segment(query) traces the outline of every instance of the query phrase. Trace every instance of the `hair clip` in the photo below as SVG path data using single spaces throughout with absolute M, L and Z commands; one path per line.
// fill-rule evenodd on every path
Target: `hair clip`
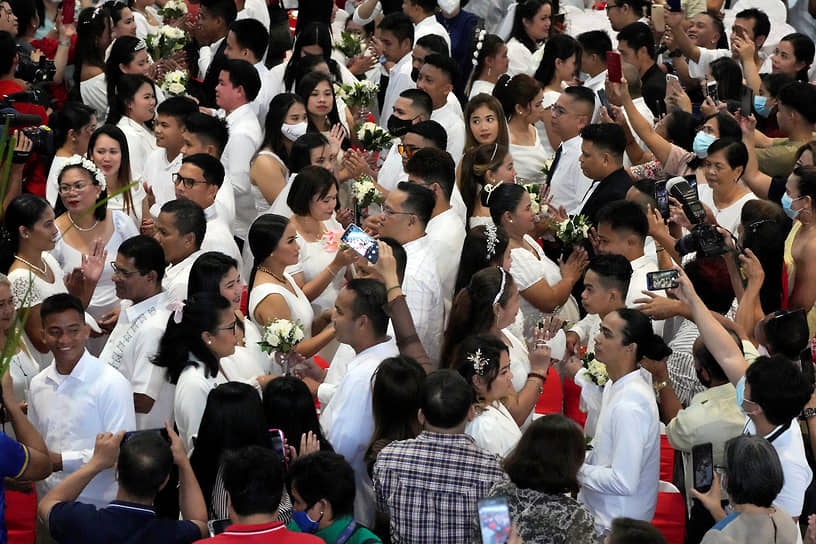
M 498 146 L 498 142 L 494 143 L 494 149 L 491 155 L 489 162 L 493 163 L 492 162 L 495 158 L 497 152 Z
M 487 258 L 491 260 L 494 256 L 496 251 L 496 246 L 498 242 L 497 232 L 497 228 L 494 223 L 490 222 L 485 228 L 486 242 Z
M 489 203 L 490 197 L 492 196 L 492 192 L 497 188 L 504 182 L 502 181 L 497 182 L 499 183 L 491 184 L 489 183 L 485 185 L 483 189 L 487 194 L 487 196 L 485 200 L 485 204 L 488 205 Z
M 504 269 L 500 267 L 497 267 L 501 274 L 501 283 L 498 291 L 493 301 L 493 305 L 497 304 L 500 300 L 500 299 L 503 294 L 505 288 L 506 282 L 506 273 Z
M 183 318 L 183 313 L 185 306 L 185 302 L 182 300 L 177 300 L 172 302 L 167 306 L 167 310 L 173 312 L 173 320 L 175 324 L 180 324 Z
M 147 48 L 145 41 L 143 39 L 139 39 L 136 43 L 133 48 L 133 51 L 136 52 L 143 50 Z
M 467 356 L 467 360 L 472 363 L 474 371 L 480 376 L 484 375 L 486 369 L 489 363 L 489 362 L 482 354 L 481 350 L 477 349 L 475 353 L 472 353 Z

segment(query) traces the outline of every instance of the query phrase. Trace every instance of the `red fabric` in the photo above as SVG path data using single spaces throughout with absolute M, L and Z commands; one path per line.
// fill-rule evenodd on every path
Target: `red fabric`
M 40 116 L 42 125 L 46 125 L 48 122 L 48 115 L 44 107 L 37 105 L 21 103 L 16 103 L 12 106 L 20 113 Z M 0 96 L 11 94 L 24 91 L 26 90 L 15 81 L 7 80 L 0 80 Z
M 670 493 L 658 492 L 657 503 L 655 514 L 652 523 L 665 537 L 669 544 L 684 544 L 686 514 L 685 505 L 685 501 L 680 493 Z
M 670 444 L 666 435 L 660 435 L 660 480 L 668 482 L 673 482 L 674 450 Z
M 32 489 L 32 493 L 24 493 L 7 490 L 5 492 L 5 520 L 8 533 L 8 542 L 12 544 L 34 544 L 35 540 L 36 510 L 36 494 Z
M 584 428 L 586 421 L 586 414 L 579 409 L 581 389 L 572 379 L 565 377 L 563 385 L 564 414 Z
M 314 357 L 314 361 L 320 368 L 324 369 L 328 369 L 330 365 L 326 360 L 321 357 L 316 355 Z M 320 414 L 321 408 L 321 404 L 319 400 L 315 396 L 314 401 L 315 408 L 318 414 Z
M 539 397 L 535 407 L 535 414 L 558 414 L 562 413 L 563 399 L 561 379 L 559 375 L 551 365 L 548 370 L 541 395 Z
M 781 309 L 788 309 L 788 296 L 789 291 L 788 280 L 788 274 L 787 265 L 784 261 L 783 266 L 781 282 L 782 286 L 782 290 Z

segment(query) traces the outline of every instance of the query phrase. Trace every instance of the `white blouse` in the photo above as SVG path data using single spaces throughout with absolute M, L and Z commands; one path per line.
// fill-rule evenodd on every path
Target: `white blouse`
M 132 178 L 135 180 L 141 180 L 143 168 L 150 153 L 158 148 L 154 134 L 145 125 L 127 117 L 123 116 L 116 125 L 124 132 L 128 144 Z
M 174 415 L 179 434 L 188 453 L 191 454 L 205 408 L 209 392 L 219 385 L 229 381 L 220 371 L 213 377 L 207 376 L 204 364 L 193 355 L 189 353 L 189 360 L 197 362 L 196 366 L 191 364 L 182 371 L 176 385 L 174 401 Z
M 94 109 L 100 126 L 107 117 L 108 108 L 107 87 L 105 74 L 103 72 L 80 83 L 80 95 L 84 104 Z
M 472 83 L 468 98 L 471 99 L 475 96 L 481 93 L 492 95 L 493 89 L 496 84 L 483 80 L 476 80 Z
M 554 158 L 554 153 L 548 153 L 540 138 L 538 130 L 535 131 L 535 143 L 531 146 L 526 146 L 509 143 L 509 149 L 510 153 L 513 158 L 514 164 L 518 178 L 524 179 L 524 183 L 533 183 L 540 184 L 546 182 L 547 177 L 543 172 L 546 161 Z
M 327 247 L 327 241 L 323 239 L 308 243 L 298 232 L 296 240 L 300 248 L 299 259 L 298 263 L 287 268 L 288 272 L 293 276 L 302 272 L 305 284 L 317 277 L 334 259 L 339 248 L 335 246 L 333 250 Z M 318 297 L 314 299 L 311 303 L 315 315 L 321 314 L 324 310 L 333 308 L 338 294 L 346 280 L 341 269 Z M 332 218 L 322 223 L 328 231 L 334 231 L 338 240 L 343 231 L 342 227 L 333 216 Z
M 533 77 L 540 63 L 543 53 L 543 44 L 539 46 L 535 52 L 531 53 L 527 47 L 515 38 L 510 38 L 506 44 L 509 61 L 507 75 L 514 76 L 523 73 Z
M 508 455 L 521 438 L 522 433 L 509 411 L 501 402 L 497 401 L 487 406 L 471 421 L 466 424 L 465 433 L 471 436 L 479 447 L 489 452 L 503 457 Z

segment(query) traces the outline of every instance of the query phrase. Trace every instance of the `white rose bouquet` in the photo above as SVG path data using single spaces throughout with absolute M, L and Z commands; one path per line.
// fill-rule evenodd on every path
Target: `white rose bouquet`
M 604 386 L 609 379 L 606 366 L 605 364 L 597 360 L 592 352 L 587 352 L 582 358 L 583 367 L 587 369 L 590 379 L 597 385 Z
M 167 25 L 163 25 L 159 30 L 157 34 L 148 34 L 145 40 L 151 57 L 155 59 L 161 59 L 168 58 L 184 48 L 189 42 L 189 36 L 181 29 Z
M 258 344 L 263 352 L 270 352 L 277 351 L 285 354 L 293 350 L 294 346 L 304 339 L 304 333 L 302 325 L 299 320 L 276 319 L 265 326 L 262 332 L 261 340 Z
M 358 106 L 361 108 L 367 108 L 372 105 L 379 90 L 379 85 L 366 80 L 363 80 L 350 85 L 343 84 L 334 86 L 335 95 L 343 100 L 349 107 Z
M 188 80 L 188 76 L 186 72 L 182 70 L 174 70 L 165 74 L 163 78 L 160 82 L 160 87 L 165 94 L 169 96 L 182 96 L 186 94 L 186 87 Z
M 343 31 L 341 34 L 341 39 L 333 43 L 334 48 L 335 48 L 344 54 L 346 58 L 350 59 L 362 53 L 364 46 L 364 39 L 362 35 L 356 33 Z
M 163 7 L 158 10 L 158 13 L 161 17 L 169 19 L 176 19 L 188 13 L 187 6 L 185 0 L 168 0 Z
M 531 209 L 534 214 L 538 215 L 541 211 L 540 200 L 540 192 L 541 186 L 537 184 L 525 184 L 524 187 L 530 195 L 531 201 Z
M 556 232 L 557 239 L 566 247 L 571 247 L 580 245 L 588 236 L 590 225 L 587 219 L 584 215 L 578 215 L 564 220 L 557 225 Z
M 544 165 L 541 171 L 545 178 L 549 176 L 555 157 L 554 155 L 548 159 L 544 160 Z
M 362 148 L 367 151 L 378 152 L 390 145 L 393 138 L 388 132 L 372 122 L 366 122 L 360 127 L 356 129 L 356 134 Z
M 362 209 L 367 207 L 373 203 L 383 203 L 384 197 L 377 188 L 372 178 L 363 174 L 357 179 L 352 181 L 351 186 L 351 195 L 358 208 Z

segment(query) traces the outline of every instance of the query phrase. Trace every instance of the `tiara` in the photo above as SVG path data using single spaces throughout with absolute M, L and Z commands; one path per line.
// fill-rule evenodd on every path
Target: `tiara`
M 482 354 L 481 350 L 477 349 L 474 353 L 468 354 L 467 360 L 472 363 L 474 371 L 480 376 L 484 375 L 486 369 L 489 363 L 489 362 Z
M 75 154 L 66 161 L 60 173 L 64 172 L 66 169 L 78 166 L 88 171 L 95 179 L 97 184 L 104 190 L 106 189 L 106 178 L 102 172 L 91 160 Z
M 133 48 L 133 52 L 137 52 L 143 50 L 147 48 L 145 41 L 143 39 L 139 39 L 136 43 Z
M 485 227 L 486 242 L 487 258 L 492 259 L 496 252 L 496 246 L 498 242 L 497 232 L 497 228 L 495 224 L 491 222 Z
M 493 191 L 500 186 L 503 182 L 504 181 L 499 181 L 498 183 L 492 184 L 489 183 L 485 185 L 483 189 L 487 194 L 487 196 L 485 200 L 485 204 L 488 205 L 491 196 Z

